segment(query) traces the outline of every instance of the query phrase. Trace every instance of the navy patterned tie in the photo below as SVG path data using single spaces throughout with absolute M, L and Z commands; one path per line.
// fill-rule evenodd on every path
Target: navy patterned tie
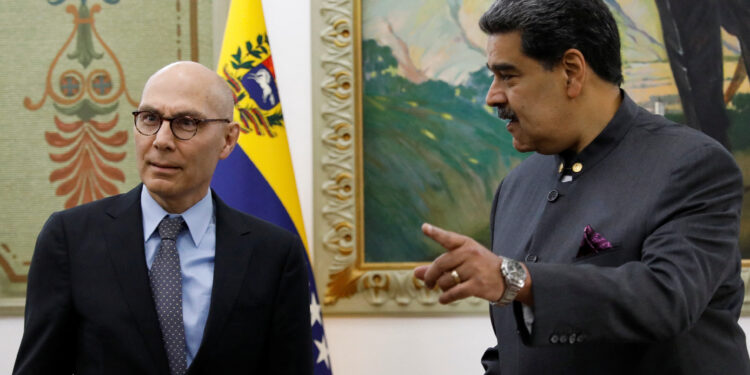
M 181 271 L 179 256 L 176 245 L 176 237 L 185 225 L 182 217 L 169 218 L 165 217 L 158 226 L 158 231 L 161 238 L 161 242 L 149 273 L 152 291 L 165 348 L 167 354 L 170 371 L 172 375 L 181 375 L 186 373 L 186 344 L 183 320 Z

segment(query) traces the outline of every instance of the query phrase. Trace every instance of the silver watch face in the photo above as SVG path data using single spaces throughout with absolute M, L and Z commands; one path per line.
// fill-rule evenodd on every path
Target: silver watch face
M 514 300 L 520 289 L 524 286 L 526 277 L 526 272 L 521 263 L 512 259 L 502 257 L 501 272 L 505 280 L 506 287 L 501 298 L 497 301 L 490 303 L 494 306 L 505 306 Z
M 516 286 L 522 286 L 524 283 L 526 278 L 526 274 L 525 270 L 520 263 L 514 260 L 506 258 L 503 258 L 502 268 L 503 274 L 509 284 Z

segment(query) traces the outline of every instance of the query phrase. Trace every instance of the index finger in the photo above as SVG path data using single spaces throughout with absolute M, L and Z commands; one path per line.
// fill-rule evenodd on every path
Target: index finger
M 454 232 L 448 231 L 428 223 L 423 223 L 422 228 L 421 228 L 424 234 L 432 239 L 448 250 L 453 250 L 460 247 L 467 241 L 467 237 Z

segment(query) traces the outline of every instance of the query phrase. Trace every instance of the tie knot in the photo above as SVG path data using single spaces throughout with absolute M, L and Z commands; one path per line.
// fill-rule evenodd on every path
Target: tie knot
M 181 231 L 184 224 L 184 219 L 180 216 L 175 217 L 171 218 L 167 216 L 159 223 L 158 227 L 158 231 L 160 236 L 162 240 L 175 240 L 177 235 Z

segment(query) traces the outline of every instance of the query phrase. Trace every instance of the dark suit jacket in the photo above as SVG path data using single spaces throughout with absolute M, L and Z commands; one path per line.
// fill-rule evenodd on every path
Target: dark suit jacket
M 145 259 L 139 186 L 130 192 L 53 214 L 43 228 L 38 238 L 30 269 L 25 316 L 25 329 L 13 374 L 169 374 L 168 366 L 149 284 Z M 208 318 L 201 346 L 187 374 L 312 374 L 312 346 L 310 326 L 308 280 L 304 248 L 298 237 L 280 228 L 230 208 L 214 194 L 216 218 L 216 247 L 214 279 Z
M 532 280 L 534 322 L 530 333 L 525 327 L 520 304 L 490 309 L 498 346 L 487 351 L 482 359 L 488 374 L 750 374 L 745 336 L 738 323 L 744 292 L 738 243 L 739 218 L 743 191 L 741 175 L 731 155 L 721 145 L 703 134 L 644 111 L 625 95 L 620 109 L 601 134 L 569 163 L 580 162 L 583 167 L 572 182 L 560 183 L 559 166 L 564 157 L 533 154 L 507 175 L 497 192 L 492 214 L 493 252 L 527 263 Z M 590 226 L 614 246 L 610 249 L 578 258 L 585 226 Z

